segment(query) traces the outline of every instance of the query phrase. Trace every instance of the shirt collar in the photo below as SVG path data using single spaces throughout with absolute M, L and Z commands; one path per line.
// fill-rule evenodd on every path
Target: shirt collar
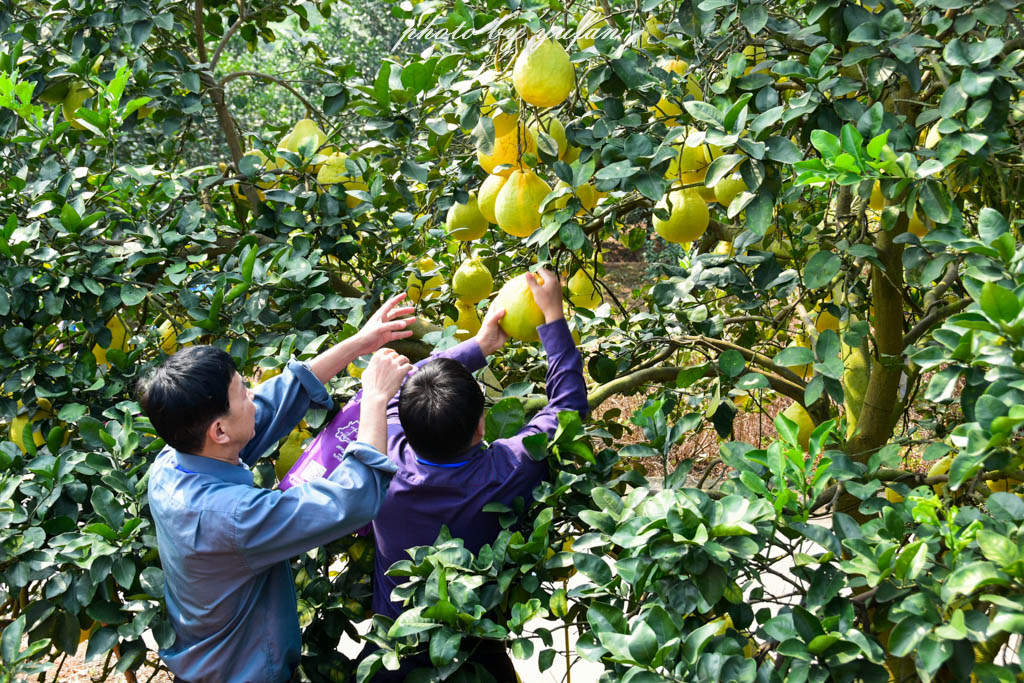
M 253 475 L 250 469 L 241 461 L 236 465 L 198 455 L 176 452 L 176 469 L 188 473 L 204 474 L 212 476 L 230 483 L 253 486 L 254 482 Z
M 483 450 L 484 446 L 482 442 L 471 447 L 460 455 L 457 460 L 451 462 L 439 463 L 433 462 L 418 455 L 414 456 L 419 464 L 435 467 L 452 469 L 461 467 L 471 463 L 476 457 Z

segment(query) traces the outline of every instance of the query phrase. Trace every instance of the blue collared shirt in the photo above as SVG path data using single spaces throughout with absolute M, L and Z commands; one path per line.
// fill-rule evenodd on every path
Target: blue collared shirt
M 327 408 L 333 404 L 325 389 L 306 364 L 292 360 L 283 373 L 255 388 L 255 436 L 240 453 L 240 464 L 234 465 L 166 447 L 152 464 L 148 490 L 165 582 L 166 605 L 177 638 L 172 646 L 159 652 L 173 674 L 189 682 L 286 682 L 299 662 L 301 647 L 296 597 L 289 559 L 352 532 L 368 523 L 378 512 L 395 467 L 386 456 L 365 443 L 354 442 L 347 448 L 345 461 L 328 477 L 282 491 L 256 488 L 249 466 L 293 429 L 313 403 Z

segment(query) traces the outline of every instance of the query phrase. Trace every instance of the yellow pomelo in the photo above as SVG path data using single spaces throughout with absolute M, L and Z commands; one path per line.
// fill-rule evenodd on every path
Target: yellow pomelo
M 337 152 L 327 157 L 319 168 L 317 175 L 317 182 L 321 185 L 328 185 L 341 183 L 346 190 L 368 190 L 367 184 L 352 177 L 347 168 L 345 162 L 348 157 L 345 153 Z M 346 194 L 345 200 L 347 206 L 351 209 L 356 208 L 362 201 L 356 197 Z
M 332 147 L 326 145 L 328 139 L 326 135 L 319 127 L 316 122 L 310 119 L 302 119 L 295 124 L 291 131 L 281 139 L 277 147 L 278 150 L 286 150 L 293 153 L 298 154 L 301 146 L 311 139 L 313 140 L 313 148 L 314 158 L 319 155 L 330 156 L 334 151 Z
M 452 283 L 452 290 L 457 299 L 469 303 L 474 304 L 488 297 L 493 289 L 493 279 L 489 270 L 480 258 L 472 258 L 463 262 L 455 272 Z
M 513 70 L 513 83 L 518 94 L 526 102 L 538 107 L 552 107 L 561 104 L 571 92 L 575 84 L 574 69 L 568 54 L 560 44 L 542 34 L 538 34 L 529 40 L 517 58 Z
M 365 371 L 365 367 L 362 367 L 354 361 L 349 363 L 346 369 L 347 374 L 351 377 L 356 379 L 360 379 Z
M 541 216 L 539 207 L 551 190 L 547 183 L 531 169 L 520 169 L 513 172 L 498 194 L 495 204 L 496 222 L 501 229 L 514 236 L 527 237 L 540 226 Z
M 581 210 L 577 212 L 577 215 L 592 211 L 596 206 L 599 198 L 599 194 L 591 183 L 586 183 L 575 189 L 575 193 L 582 205 Z M 564 208 L 568 203 L 570 195 L 566 194 L 553 201 L 553 208 L 558 209 Z M 560 180 L 554 189 L 557 190 L 569 187 L 569 184 Z
M 934 477 L 947 474 L 953 461 L 953 455 L 951 453 L 936 461 L 928 471 L 927 476 Z M 934 483 L 932 487 L 935 494 L 941 497 L 948 486 L 945 482 Z
M 828 329 L 835 331 L 838 331 L 839 327 L 839 319 L 828 310 L 822 310 L 815 319 L 815 329 L 820 333 Z
M 467 204 L 454 203 L 449 209 L 446 216 L 446 228 L 451 238 L 460 241 L 470 241 L 478 239 L 484 235 L 488 226 L 488 220 L 482 214 L 478 206 L 478 201 L 476 193 L 470 193 Z
M 536 139 L 532 131 L 525 125 L 521 123 L 508 134 L 494 140 L 491 154 L 485 154 L 481 146 L 477 146 L 477 158 L 480 165 L 487 173 L 508 176 L 519 164 L 519 154 L 537 153 Z M 498 172 L 494 170 L 500 166 L 506 167 Z
M 896 504 L 904 502 L 904 497 L 897 492 L 892 488 L 886 485 L 884 494 L 887 501 L 891 503 Z
M 645 22 L 645 31 L 647 40 L 649 43 L 651 37 L 658 40 L 662 40 L 665 36 L 664 32 L 661 28 L 658 19 L 656 15 L 650 15 Z M 642 47 L 647 47 L 647 45 L 643 43 L 643 36 L 642 38 Z
M 279 454 L 274 466 L 275 472 L 279 481 L 283 480 L 289 471 L 302 454 L 304 450 L 303 446 L 303 442 L 312 436 L 308 430 L 297 427 L 289 434 L 285 444 L 280 447 Z
M 733 244 L 728 241 L 719 241 L 716 245 L 712 252 L 713 254 L 723 256 L 732 256 L 734 252 Z
M 456 338 L 463 341 L 475 335 L 479 330 L 481 326 L 481 320 L 474 304 L 457 299 L 456 304 L 456 308 L 458 312 L 457 319 L 453 321 L 450 316 L 445 316 L 444 321 L 444 326 L 447 327 L 453 325 L 457 326 Z
M 63 100 L 61 107 L 63 116 L 75 129 L 86 130 L 86 127 L 77 119 L 75 115 L 80 107 L 95 91 L 90 87 L 82 83 L 74 83 L 69 88 Z
M 495 137 L 500 137 L 505 135 L 513 130 L 518 119 L 517 114 L 506 113 L 497 106 L 497 100 L 489 91 L 485 96 L 481 108 L 481 113 L 491 119 Z
M 189 323 L 177 324 L 171 320 L 165 320 L 159 327 L 157 331 L 160 335 L 160 341 L 159 346 L 162 351 L 169 355 L 174 354 L 178 347 L 178 328 L 185 329 L 192 327 Z
M 928 226 L 917 216 L 916 209 L 908 220 L 908 232 L 918 237 L 919 239 L 924 237 L 929 231 Z
M 924 146 L 929 149 L 933 148 L 942 140 L 942 136 L 938 129 L 938 122 L 928 129 L 928 130 L 924 140 Z
M 870 360 L 867 348 L 863 346 L 851 347 L 841 341 L 841 355 L 844 366 L 844 371 L 842 381 L 844 392 L 844 405 L 846 410 L 847 426 L 846 439 L 851 438 L 855 432 L 863 406 L 869 380 L 870 368 Z
M 544 316 L 535 300 L 526 278 L 526 274 L 521 274 L 508 281 L 501 289 L 492 303 L 492 309 L 504 309 L 506 312 L 500 322 L 502 329 L 512 338 L 522 341 L 539 341 L 539 336 L 536 328 L 545 322 Z M 542 282 L 541 278 L 537 276 L 538 282 Z
M 679 59 L 671 59 L 659 63 L 660 68 L 678 75 L 685 80 L 685 93 L 697 101 L 703 101 L 703 93 L 694 75 L 687 76 L 688 63 Z M 676 118 L 684 111 L 675 99 L 663 95 L 657 104 L 649 109 L 656 119 L 663 120 L 666 125 L 670 127 L 681 125 Z
M 738 174 L 735 174 L 721 179 L 714 185 L 713 189 L 716 200 L 720 205 L 727 208 L 736 196 L 747 190 L 746 184 Z
M 566 150 L 561 157 L 561 160 L 569 164 L 575 161 L 579 158 L 581 151 L 579 147 L 573 145 L 567 144 Z
M 407 286 L 408 300 L 413 303 L 435 299 L 441 296 L 441 287 L 444 281 L 440 274 L 430 275 L 438 266 L 432 258 L 425 257 L 417 261 L 417 272 L 410 275 Z M 426 278 L 425 282 L 422 278 Z
M 804 407 L 798 403 L 794 402 L 782 412 L 786 417 L 796 423 L 798 430 L 797 440 L 802 448 L 807 449 L 809 445 L 809 439 L 815 427 L 815 425 L 811 417 Z
M 256 149 L 252 149 L 247 151 L 243 154 L 242 159 L 249 156 L 256 157 L 259 163 L 259 167 L 263 170 L 272 170 L 280 167 L 280 165 L 270 161 L 262 150 Z M 278 183 L 275 181 L 260 181 L 255 183 L 259 188 L 268 189 L 275 187 Z M 265 200 L 265 196 L 262 192 L 258 192 L 261 201 Z
M 604 14 L 600 7 L 597 6 L 587 11 L 578 23 L 576 34 L 578 37 L 576 42 L 580 49 L 586 49 L 593 46 L 595 37 L 600 37 L 602 30 L 608 27 Z
M 709 225 L 710 217 L 707 204 L 698 192 L 691 190 L 675 190 L 657 203 L 659 207 L 670 212 L 667 220 L 661 219 L 656 215 L 652 218 L 656 232 L 667 241 L 675 243 L 691 242 L 703 235 Z
M 746 45 L 743 50 L 743 55 L 746 57 L 748 64 L 753 65 L 759 64 L 765 60 L 767 55 L 764 46 Z
M 43 398 L 36 398 L 36 412 L 31 415 L 20 415 L 10 421 L 10 439 L 23 453 L 27 453 L 25 445 L 25 431 L 30 425 L 50 417 L 51 413 L 50 401 Z M 42 428 L 38 428 L 32 431 L 32 439 L 37 448 L 42 446 L 46 441 Z M 17 401 L 18 408 L 22 407 L 22 401 Z
M 478 199 L 478 208 L 483 217 L 490 223 L 496 223 L 497 221 L 495 214 L 495 203 L 499 192 L 507 180 L 507 176 L 495 174 L 491 174 L 484 181 L 479 188 Z
M 581 268 L 567 282 L 570 301 L 574 307 L 592 310 L 601 304 L 602 297 L 596 288 L 596 284 L 593 273 Z
M 110 345 L 106 349 L 95 344 L 92 351 L 98 365 L 102 365 L 107 363 L 106 354 L 108 349 L 116 349 L 126 353 L 130 352 L 135 346 L 127 343 L 128 333 L 120 319 L 115 316 L 106 322 L 106 327 L 111 331 L 112 337 Z
M 567 140 L 565 130 L 563 125 L 555 116 L 546 116 L 539 122 L 530 123 L 529 130 L 533 133 L 535 140 L 540 140 L 539 132 L 543 132 L 551 137 L 555 141 L 557 148 L 557 152 L 554 156 L 561 158 L 565 153 L 567 149 Z
M 869 202 L 869 208 L 875 211 L 880 211 L 884 209 L 885 203 L 885 199 L 880 187 L 880 184 L 877 180 L 873 186 Z
M 67 81 L 51 82 L 45 86 L 38 96 L 39 100 L 45 103 L 53 105 L 62 104 L 70 88 L 71 84 Z

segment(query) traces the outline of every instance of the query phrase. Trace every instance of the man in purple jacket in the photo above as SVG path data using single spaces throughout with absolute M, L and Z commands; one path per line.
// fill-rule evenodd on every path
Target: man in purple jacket
M 396 619 L 403 607 L 389 598 L 398 581 L 384 573 L 394 562 L 408 558 L 407 549 L 434 543 L 443 524 L 474 553 L 497 537 L 501 530 L 498 515 L 481 511 L 490 502 L 510 503 L 518 496 L 530 502 L 534 488 L 548 476 L 548 463 L 532 460 L 522 440 L 535 433 L 555 434 L 560 411 L 575 410 L 584 418 L 589 411 L 581 357 L 563 315 L 562 290 L 556 274 L 541 269 L 542 285 L 531 275 L 526 278 L 546 322 L 537 328 L 549 361 L 546 382 L 548 405 L 534 416 L 515 436 L 484 445 L 484 397 L 472 373 L 486 366 L 486 358 L 506 342 L 507 336 L 498 324 L 505 310 L 489 310 L 476 337 L 418 364 L 388 408 L 388 457 L 398 466 L 373 527 L 376 540 L 373 611 Z M 500 681 L 516 679 L 506 651 L 485 642 L 487 669 Z M 399 672 L 379 671 L 374 681 L 402 680 L 408 665 Z

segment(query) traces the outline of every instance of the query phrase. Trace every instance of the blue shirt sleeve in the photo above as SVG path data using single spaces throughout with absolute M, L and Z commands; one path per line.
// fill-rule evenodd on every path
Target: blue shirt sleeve
M 256 407 L 254 437 L 240 453 L 240 459 L 250 466 L 298 424 L 312 404 L 328 409 L 334 404 L 322 382 L 315 376 L 306 363 L 291 359 L 281 374 L 257 386 L 254 391 Z
M 327 478 L 307 482 L 284 491 L 261 489 L 252 489 L 238 501 L 233 513 L 233 533 L 235 546 L 252 572 L 257 573 L 276 563 L 296 556 L 313 548 L 333 541 L 364 526 L 377 515 L 396 467 L 385 455 L 366 443 L 354 442 L 347 447 L 344 460 Z

